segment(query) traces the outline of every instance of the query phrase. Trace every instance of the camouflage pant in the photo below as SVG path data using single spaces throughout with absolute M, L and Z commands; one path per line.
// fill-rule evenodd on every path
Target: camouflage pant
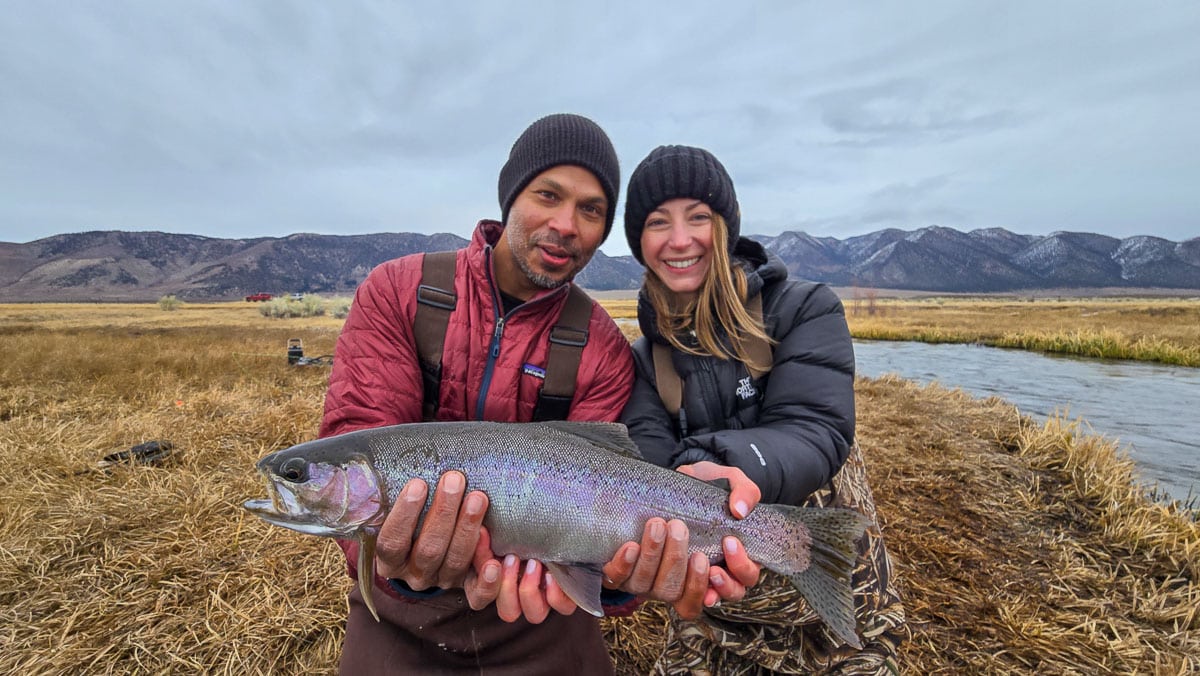
M 653 668 L 656 674 L 712 674 L 716 676 L 782 673 L 789 674 L 879 674 L 899 672 L 895 659 L 898 645 L 908 636 L 903 611 L 890 562 L 877 526 L 871 526 L 859 542 L 859 558 L 853 576 L 857 623 L 864 645 L 861 651 L 841 644 L 784 577 L 768 571 L 742 601 L 711 608 L 695 621 L 685 621 L 672 614 L 664 649 Z M 804 506 L 851 508 L 878 522 L 861 452 L 855 444 L 843 468 L 826 487 L 809 497 Z

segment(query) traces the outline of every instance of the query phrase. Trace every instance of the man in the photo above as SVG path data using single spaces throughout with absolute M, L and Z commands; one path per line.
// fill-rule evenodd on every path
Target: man
M 502 221 L 480 220 L 470 245 L 456 253 L 454 292 L 457 298 L 447 326 L 435 420 L 532 421 L 549 346 L 549 335 L 567 301 L 570 282 L 590 259 L 611 230 L 619 188 L 618 160 L 608 136 L 590 119 L 561 113 L 534 122 L 516 141 L 498 179 Z M 478 491 L 465 494 L 466 480 L 459 472 L 447 472 L 438 483 L 430 509 L 417 528 L 430 488 L 417 479 L 406 485 L 381 529 L 377 542 L 375 600 L 382 621 L 372 618 L 357 590 L 352 591 L 340 671 L 347 674 L 481 672 L 492 674 L 612 673 L 596 617 L 579 612 L 536 561 L 495 560 L 483 522 L 488 496 Z M 320 434 L 324 437 L 364 428 L 421 421 L 423 383 L 413 329 L 424 254 L 384 262 L 361 284 L 337 345 Z M 642 542 L 625 544 L 604 571 L 629 591 L 674 603 L 685 615 L 697 614 L 706 594 L 714 601 L 706 559 L 687 556 L 687 530 L 676 520 L 651 519 Z M 593 302 L 568 420 L 616 422 L 632 387 L 633 369 L 629 344 L 606 312 Z M 355 542 L 340 542 L 353 577 L 359 552 Z M 633 598 L 617 591 L 607 599 L 610 607 Z

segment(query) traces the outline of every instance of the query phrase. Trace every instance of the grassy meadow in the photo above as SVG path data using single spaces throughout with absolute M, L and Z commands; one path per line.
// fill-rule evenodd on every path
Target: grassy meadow
M 328 368 L 287 366 L 285 345 L 290 338 L 302 338 L 306 357 L 331 353 L 342 320 L 327 316 L 281 319 L 264 317 L 252 303 L 188 304 L 169 312 L 146 305 L 0 305 L 0 482 L 0 673 L 329 673 L 336 668 L 349 583 L 340 553 L 332 542 L 269 526 L 241 510 L 243 500 L 264 495 L 252 466 L 261 455 L 316 436 Z M 857 382 L 860 436 L 889 549 L 896 559 L 913 635 L 900 656 L 906 673 L 1200 673 L 1200 525 L 1186 509 L 1150 502 L 1132 481 L 1133 467 L 1109 441 L 1086 435 L 1078 422 L 1056 419 L 1036 425 L 1005 402 L 890 378 Z M 604 621 L 621 674 L 645 673 L 666 615 L 659 604 L 647 604 L 632 619 Z M 104 456 L 152 439 L 171 441 L 175 452 L 158 464 L 97 465 Z M 1182 313 L 1160 315 L 1164 327 L 1146 333 L 1195 347 L 1199 340 L 1168 331 L 1196 309 L 1181 305 Z M 931 321 L 939 312 L 916 309 L 911 316 Z M 907 317 L 888 303 L 883 319 Z M 847 300 L 852 324 L 862 327 Z
M 973 343 L 1098 358 L 1130 359 L 1186 366 L 1200 366 L 1200 298 L 1028 298 L 879 298 L 852 293 L 843 296 L 848 322 L 854 338 L 882 340 L 911 340 L 934 343 Z

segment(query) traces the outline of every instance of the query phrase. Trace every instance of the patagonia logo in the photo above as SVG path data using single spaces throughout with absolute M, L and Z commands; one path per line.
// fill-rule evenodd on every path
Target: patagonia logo
M 522 366 L 522 371 L 524 374 L 533 376 L 540 379 L 544 380 L 546 374 L 545 369 L 539 367 L 528 363 L 527 363 Z
M 740 380 L 736 393 L 742 400 L 747 400 L 757 396 L 757 391 L 751 382 L 751 377 L 747 377 Z

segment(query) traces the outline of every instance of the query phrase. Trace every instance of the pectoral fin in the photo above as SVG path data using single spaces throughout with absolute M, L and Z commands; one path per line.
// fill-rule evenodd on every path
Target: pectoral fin
M 375 557 L 376 535 L 372 534 L 362 533 L 358 539 L 360 546 L 358 555 L 357 570 L 359 589 L 365 604 L 378 623 L 380 618 L 374 603 L 372 594 L 374 585 L 375 569 Z
M 604 615 L 600 601 L 600 597 L 602 585 L 602 574 L 600 569 L 594 567 L 550 562 L 543 562 L 543 564 L 567 596 L 579 607 L 593 616 L 600 617 Z

